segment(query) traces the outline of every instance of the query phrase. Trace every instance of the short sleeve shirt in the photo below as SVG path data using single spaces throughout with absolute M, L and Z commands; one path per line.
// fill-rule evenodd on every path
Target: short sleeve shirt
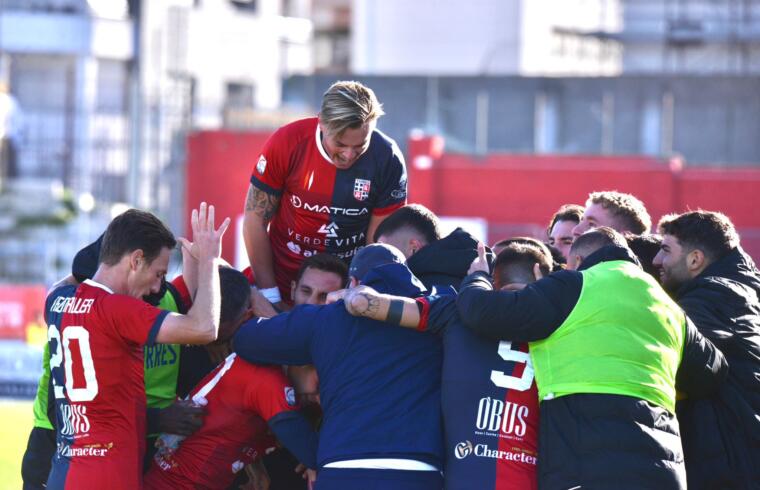
M 294 122 L 281 128 L 270 137 L 255 163 L 250 184 L 261 190 L 280 197 L 280 207 L 271 222 L 269 232 L 277 283 L 282 291 L 289 291 L 290 283 L 304 258 L 320 252 L 326 252 L 349 261 L 358 249 L 366 243 L 370 216 L 388 214 L 405 204 L 407 177 L 404 159 L 396 143 L 378 130 L 373 130 L 368 150 L 348 169 L 338 171 L 323 148 L 317 117 Z

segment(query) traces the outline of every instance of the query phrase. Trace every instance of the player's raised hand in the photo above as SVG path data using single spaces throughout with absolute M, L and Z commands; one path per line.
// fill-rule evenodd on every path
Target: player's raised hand
M 197 210 L 192 210 L 191 220 L 191 224 L 193 232 L 193 244 L 198 246 L 198 252 L 199 258 L 219 258 L 221 255 L 221 239 L 230 224 L 230 218 L 226 218 L 219 228 L 215 230 L 215 209 L 213 205 L 208 206 L 206 202 L 202 202 Z
M 478 255 L 473 261 L 468 271 L 468 275 L 469 274 L 480 271 L 488 273 L 490 272 L 488 263 L 486 257 L 486 250 L 485 245 L 481 242 L 479 242 L 477 248 Z

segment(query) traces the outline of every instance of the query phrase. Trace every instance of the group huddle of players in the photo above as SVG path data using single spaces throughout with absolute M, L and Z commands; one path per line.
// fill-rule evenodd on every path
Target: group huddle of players
M 325 94 L 319 116 L 280 127 L 255 159 L 245 207 L 243 234 L 251 267 L 241 272 L 221 263 L 221 240 L 230 219 L 217 226 L 214 208 L 203 203 L 191 214 L 192 239 L 178 238 L 153 214 L 133 209 L 115 218 L 102 236 L 75 256 L 71 275 L 52 288 L 44 307 L 49 340 L 35 408 L 35 422 L 23 463 L 24 488 L 139 488 L 372 489 L 697 488 L 756 488 L 760 479 L 760 274 L 741 248 L 732 224 L 723 214 L 699 211 L 663 217 L 655 235 L 645 206 L 633 196 L 611 191 L 592 193 L 584 206 L 563 205 L 551 220 L 545 238 L 510 237 L 486 247 L 461 228 L 442 237 L 438 218 L 424 206 L 406 203 L 406 169 L 397 144 L 374 127 L 383 110 L 371 90 L 357 82 L 337 82 Z M 179 245 L 183 258 L 182 275 L 166 282 L 170 252 Z

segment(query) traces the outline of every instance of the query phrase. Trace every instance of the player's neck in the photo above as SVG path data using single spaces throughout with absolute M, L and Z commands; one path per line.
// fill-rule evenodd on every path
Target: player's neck
M 127 283 L 127 277 L 123 270 L 121 270 L 120 264 L 113 266 L 109 266 L 104 264 L 100 264 L 95 274 L 93 275 L 92 280 L 107 287 L 116 294 L 127 294 L 128 290 Z

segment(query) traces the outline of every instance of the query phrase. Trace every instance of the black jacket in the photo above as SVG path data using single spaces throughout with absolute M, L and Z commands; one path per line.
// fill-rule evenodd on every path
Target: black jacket
M 564 489 L 580 485 L 583 489 L 669 489 L 686 487 L 685 472 L 676 416 L 663 408 L 633 397 L 602 394 L 577 394 L 542 401 L 540 405 L 541 423 L 539 434 L 539 488 Z M 576 271 L 559 271 L 529 285 L 521 291 L 493 291 L 486 275 L 478 272 L 465 278 L 457 302 L 460 315 L 466 326 L 484 335 L 501 340 L 534 341 L 548 337 L 563 323 L 578 302 L 583 284 L 583 275 Z M 720 352 L 708 341 L 688 321 L 682 362 L 677 377 L 677 388 L 694 396 L 704 396 L 714 391 L 726 373 L 727 366 Z M 590 255 L 584 262 L 582 269 L 610 260 L 637 261 L 626 248 L 606 247 Z M 615 294 L 601 291 L 596 294 Z
M 457 228 L 447 236 L 427 245 L 407 259 L 407 265 L 414 275 L 422 281 L 426 288 L 430 290 L 435 286 L 449 286 L 457 288 L 465 276 L 472 262 L 477 256 L 477 248 L 478 240 L 461 228 Z M 488 253 L 489 262 L 493 262 L 493 255 L 489 248 Z
M 678 404 L 677 411 L 681 427 L 689 488 L 702 489 L 731 489 L 760 488 L 760 274 L 752 261 L 741 249 L 737 248 L 727 256 L 710 265 L 698 276 L 681 287 L 676 296 L 679 303 L 696 325 L 700 333 L 712 341 L 722 352 L 731 367 L 727 380 L 712 397 L 701 400 L 686 399 Z

